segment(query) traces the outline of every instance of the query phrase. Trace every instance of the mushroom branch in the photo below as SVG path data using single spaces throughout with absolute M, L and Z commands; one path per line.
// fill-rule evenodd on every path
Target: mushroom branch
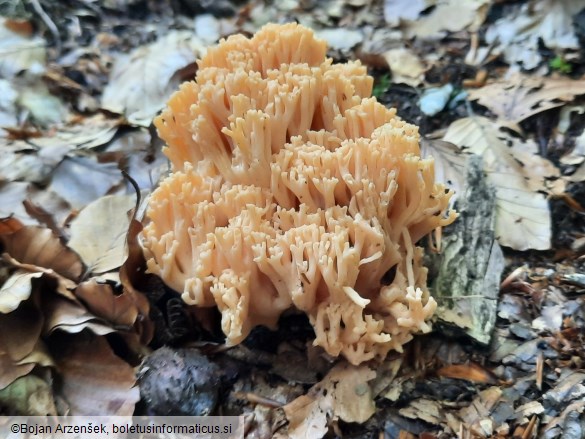
M 457 213 L 447 210 L 451 193 L 434 180 L 434 159 L 420 157 L 418 130 L 371 97 L 373 80 L 359 61 L 337 64 L 326 58 L 326 43 L 316 38 L 311 30 L 296 24 L 268 24 L 250 39 L 238 34 L 211 48 L 201 61 L 195 80 L 181 85 L 155 123 L 172 166 L 172 173 L 162 181 L 150 199 L 142 240 L 150 270 L 179 292 L 186 303 L 201 307 L 217 307 L 222 315 L 222 327 L 228 344 L 239 344 L 256 324 L 274 328 L 281 313 L 291 308 L 307 314 L 316 334 L 315 343 L 333 356 L 344 355 L 352 364 L 385 357 L 390 350 L 399 351 L 417 333 L 431 330 L 428 321 L 437 306 L 426 287 L 427 270 L 422 266 L 423 250 L 415 243 L 436 228 L 452 223 Z

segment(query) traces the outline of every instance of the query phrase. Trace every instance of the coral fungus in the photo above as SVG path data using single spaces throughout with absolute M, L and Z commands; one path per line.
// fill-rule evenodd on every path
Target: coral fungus
M 297 24 L 267 25 L 250 39 L 236 34 L 210 50 L 200 62 L 195 81 L 184 83 L 155 122 L 174 170 L 151 195 L 143 239 L 150 271 L 157 274 L 189 304 L 204 307 L 217 306 L 222 315 L 222 328 L 230 344 L 240 343 L 255 325 L 274 327 L 281 313 L 291 308 L 307 313 L 316 333 L 315 343 L 332 355 L 342 354 L 353 364 L 385 356 L 391 348 L 399 351 L 415 332 L 427 332 L 436 304 L 426 289 L 426 270 L 422 265 L 423 251 L 415 243 L 435 228 L 451 223 L 457 215 L 448 209 L 450 193 L 434 180 L 433 159 L 420 157 L 418 128 L 399 119 L 393 109 L 387 109 L 370 96 L 373 81 L 359 61 L 336 65 L 326 58 L 326 43 L 315 38 L 312 31 Z

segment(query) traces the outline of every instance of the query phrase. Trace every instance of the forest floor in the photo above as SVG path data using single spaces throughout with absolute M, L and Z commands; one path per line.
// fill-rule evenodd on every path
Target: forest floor
M 246 414 L 247 437 L 440 438 L 455 437 L 580 438 L 585 436 L 585 13 L 580 0 L 405 0 L 165 1 L 129 0 L 0 0 L 0 247 L 0 414 L 197 414 L 202 405 L 216 414 Z M 496 279 L 492 323 L 485 344 L 472 339 L 455 322 L 438 321 L 432 334 L 415 337 L 402 354 L 392 353 L 382 364 L 353 367 L 312 347 L 313 331 L 305 316 L 285 315 L 276 332 L 257 327 L 242 345 L 226 350 L 220 332 L 204 330 L 178 296 L 154 276 L 139 270 L 144 263 L 137 239 L 141 206 L 131 219 L 125 214 L 147 196 L 169 169 L 152 121 L 181 82 L 195 77 L 196 59 L 221 38 L 240 32 L 250 36 L 265 23 L 292 21 L 307 25 L 329 43 L 329 55 L 336 63 L 359 58 L 375 79 L 374 95 L 402 118 L 419 126 L 425 153 L 435 156 L 438 177 L 460 193 L 465 191 L 463 160 L 473 154 L 483 158 L 483 174 L 495 192 L 494 235 L 503 251 L 501 271 L 482 274 Z M 214 384 L 194 395 L 192 384 L 199 381 Z

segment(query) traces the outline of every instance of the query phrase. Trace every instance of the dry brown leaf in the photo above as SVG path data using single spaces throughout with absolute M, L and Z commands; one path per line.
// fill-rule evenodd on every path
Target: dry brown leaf
M 13 233 L 21 229 L 25 225 L 20 221 L 12 217 L 5 218 L 0 218 L 0 235 L 3 235 Z
M 566 78 L 541 78 L 533 76 L 526 76 L 517 74 L 509 79 L 502 79 L 475 90 L 469 91 L 469 99 L 474 100 L 486 107 L 499 118 L 499 124 L 520 132 L 521 130 L 518 124 L 525 119 L 546 110 L 561 106 L 566 102 L 573 100 L 575 96 L 585 94 L 585 81 Z
M 441 368 L 437 371 L 437 375 L 443 377 L 461 379 L 473 382 L 479 383 L 496 384 L 497 380 L 495 376 L 490 371 L 475 363 L 469 363 L 471 364 L 459 365 L 449 365 Z
M 481 117 L 471 117 L 458 120 L 452 123 L 443 139 L 471 152 L 482 156 L 488 180 L 496 189 L 497 208 L 495 229 L 499 244 L 518 250 L 534 249 L 543 250 L 550 248 L 551 240 L 551 222 L 549 208 L 546 197 L 540 193 L 535 192 L 535 189 L 547 190 L 543 180 L 551 175 L 537 175 L 538 169 L 548 171 L 552 168 L 544 163 L 546 160 L 534 154 L 529 157 L 523 156 L 523 164 L 514 156 L 514 148 L 509 148 L 507 142 L 513 142 L 511 137 L 498 130 L 497 126 L 488 119 Z
M 76 288 L 75 293 L 76 297 L 84 303 L 92 314 L 109 322 L 115 326 L 130 327 L 134 324 L 139 313 L 138 309 L 131 294 L 126 292 L 116 295 L 109 284 L 98 284 L 94 278 L 90 280 L 82 283 Z
M 289 423 L 288 436 L 292 438 L 323 437 L 328 428 L 328 421 L 340 419 L 346 422 L 352 422 L 363 423 L 375 413 L 375 406 L 368 382 L 376 377 L 376 372 L 366 366 L 352 366 L 346 363 L 340 363 L 333 368 L 322 381 L 311 388 L 307 394 L 300 397 L 283 407 Z
M 135 405 L 140 398 L 139 391 L 135 384 L 135 375 L 132 367 L 114 354 L 105 337 L 84 333 L 76 335 L 61 334 L 57 337 L 52 337 L 52 355 L 57 359 L 62 383 L 60 394 L 69 405 L 70 415 L 79 416 L 129 416 L 133 414 Z
M 130 297 L 139 313 L 140 317 L 136 320 L 135 329 L 142 343 L 148 344 L 154 335 L 154 323 L 149 319 L 150 307 L 149 302 L 145 295 L 140 292 L 140 287 L 146 267 L 143 251 L 139 241 L 138 237 L 143 227 L 141 222 L 133 218 L 130 223 L 127 235 L 127 241 L 128 257 L 120 269 L 119 274 L 124 290 L 123 294 Z
M 25 302 L 12 312 L 7 314 L 0 314 L 0 372 L 0 389 L 6 387 L 16 379 L 29 373 L 35 366 L 35 359 L 41 359 L 37 356 L 30 357 L 38 345 L 42 327 L 42 315 L 35 305 L 29 302 Z
M 204 55 L 205 45 L 195 35 L 187 31 L 170 31 L 166 35 L 150 45 L 140 47 L 127 56 L 121 56 L 115 64 L 111 74 L 110 80 L 103 93 L 102 107 L 112 112 L 126 115 L 130 123 L 142 126 L 149 127 L 153 117 L 163 108 L 168 97 L 177 89 L 182 78 L 175 77 L 177 72 L 194 63 L 196 59 Z
M 0 235 L 0 241 L 3 245 L 5 253 L 22 264 L 33 265 L 44 269 L 51 270 L 69 279 L 74 280 L 79 279 L 83 271 L 83 265 L 78 255 L 73 251 L 67 247 L 48 229 L 35 226 L 26 226 L 13 233 Z
M 99 335 L 104 335 L 116 331 L 100 319 L 89 312 L 79 303 L 70 300 L 60 296 L 52 296 L 45 301 L 43 305 L 43 312 L 45 319 L 43 329 L 43 334 L 49 335 L 55 331 L 60 330 L 69 333 L 78 333 L 88 328 L 92 332 Z
M 123 264 L 127 256 L 126 243 L 126 238 L 130 221 L 128 217 L 127 212 L 134 207 L 134 196 L 113 195 L 103 197 L 88 205 L 71 224 L 71 237 L 68 245 L 79 254 L 90 271 L 96 273 L 101 273 L 118 268 Z

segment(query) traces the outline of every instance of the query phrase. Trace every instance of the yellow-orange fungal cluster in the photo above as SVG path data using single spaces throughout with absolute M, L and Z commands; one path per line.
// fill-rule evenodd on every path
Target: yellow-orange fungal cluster
M 230 344 L 240 343 L 255 325 L 274 327 L 281 313 L 291 308 L 307 313 L 316 333 L 315 343 L 332 355 L 342 354 L 353 364 L 385 356 L 391 348 L 399 351 L 415 332 L 429 332 L 428 320 L 437 306 L 426 288 L 426 270 L 422 265 L 422 249 L 414 244 L 433 229 L 451 223 L 456 215 L 451 211 L 446 214 L 450 195 L 442 184 L 435 183 L 433 160 L 420 158 L 418 128 L 405 122 L 370 96 L 373 81 L 359 61 L 336 65 L 326 58 L 326 43 L 315 38 L 311 30 L 296 24 L 276 25 L 270 24 L 249 39 L 237 34 L 210 49 L 201 61 L 195 81 L 184 83 L 155 122 L 174 170 L 151 195 L 143 239 L 149 267 L 190 304 L 202 307 L 217 306 L 222 315 L 222 328 Z M 388 286 L 383 283 L 385 273 L 395 273 Z

